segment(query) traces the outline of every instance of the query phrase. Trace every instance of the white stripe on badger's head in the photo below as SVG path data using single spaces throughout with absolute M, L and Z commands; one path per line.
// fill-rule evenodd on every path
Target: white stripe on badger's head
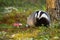
M 40 18 L 40 15 L 41 11 L 39 11 L 37 18 Z
M 44 12 L 39 19 L 41 19 L 43 17 L 47 19 L 48 20 L 50 19 L 48 17 Z
M 50 20 L 49 16 L 48 15 L 48 14 L 43 11 L 36 11 L 35 16 L 35 18 L 41 19 L 43 17 L 47 19 L 48 20 Z
M 41 11 L 37 11 L 35 14 L 35 18 L 38 18 L 39 20 L 40 16 Z

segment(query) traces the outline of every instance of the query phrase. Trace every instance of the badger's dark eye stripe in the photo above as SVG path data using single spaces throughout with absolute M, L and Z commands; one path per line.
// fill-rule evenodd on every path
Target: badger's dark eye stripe
M 39 11 L 35 12 L 37 13 L 38 16 Z
M 43 11 L 36 11 L 32 14 L 28 16 L 30 17 L 27 18 L 27 24 L 30 26 L 37 26 L 35 27 L 40 26 L 42 26 L 42 23 L 45 27 L 46 26 L 50 24 L 50 16 L 48 15 L 49 14 Z
M 45 12 L 40 12 L 40 16 L 39 17 L 41 17 L 41 15 Z
M 45 12 L 41 12 L 39 17 L 41 17 L 42 14 L 46 14 L 47 15 Z

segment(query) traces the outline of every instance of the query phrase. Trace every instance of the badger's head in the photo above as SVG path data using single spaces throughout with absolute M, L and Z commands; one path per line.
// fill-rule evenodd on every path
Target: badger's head
M 36 21 L 35 25 L 38 26 L 45 25 L 43 26 L 48 26 L 50 23 L 50 19 L 49 15 L 45 12 L 41 11 L 36 11 L 35 16 Z

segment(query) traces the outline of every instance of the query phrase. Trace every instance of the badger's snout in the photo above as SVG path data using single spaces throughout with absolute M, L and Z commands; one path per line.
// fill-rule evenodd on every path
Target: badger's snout
M 50 18 L 47 13 L 41 13 L 43 14 L 40 13 L 41 16 L 38 18 L 36 18 L 36 22 L 35 25 L 38 26 L 43 26 L 41 25 L 48 26 L 50 23 Z
M 40 19 L 36 19 L 37 23 L 36 21 L 35 26 L 40 26 L 45 25 L 43 26 L 48 26 L 50 22 L 45 18 L 43 17 Z

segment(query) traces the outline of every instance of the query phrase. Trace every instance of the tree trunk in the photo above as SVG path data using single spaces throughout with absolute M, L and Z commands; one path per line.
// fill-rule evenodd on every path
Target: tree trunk
M 59 20 L 60 18 L 60 0 L 46 0 L 46 5 L 47 11 L 50 15 L 52 21 L 57 20 Z

